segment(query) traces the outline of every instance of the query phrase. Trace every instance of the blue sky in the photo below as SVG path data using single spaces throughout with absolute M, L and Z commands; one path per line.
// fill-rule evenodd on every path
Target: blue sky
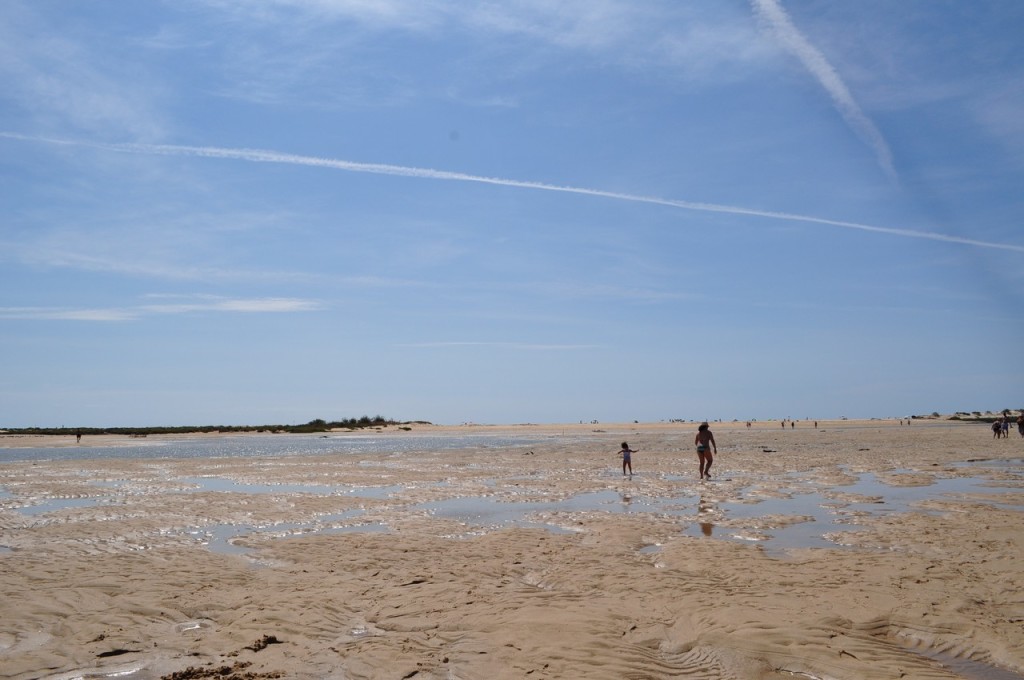
M 295 423 L 369 415 L 458 423 L 870 417 L 1024 407 L 1019 365 L 1024 335 L 1024 3 L 914 0 L 845 3 L 805 0 L 682 2 L 675 0 L 177 0 L 169 2 L 6 0 L 0 17 L 0 427 Z

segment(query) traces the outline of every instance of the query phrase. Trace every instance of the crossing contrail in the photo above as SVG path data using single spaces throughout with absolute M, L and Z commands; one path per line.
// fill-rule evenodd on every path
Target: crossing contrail
M 358 173 L 477 183 L 534 190 L 566 193 L 672 207 L 686 210 L 751 216 L 776 220 L 816 224 L 883 234 L 1019 252 L 1024 252 L 1024 246 L 983 241 L 934 232 L 887 227 L 805 215 L 719 204 L 687 201 L 574 186 L 478 175 L 435 169 L 376 163 L 370 163 L 292 154 L 268 150 L 194 146 L 129 143 L 107 143 L 40 137 L 0 131 L 0 137 L 23 141 L 94 149 L 133 154 L 178 156 L 235 160 L 326 168 Z
M 843 80 L 821 52 L 798 30 L 777 0 L 751 0 L 754 9 L 772 28 L 784 47 L 794 54 L 831 97 L 835 106 L 851 129 L 871 147 L 884 171 L 891 177 L 896 178 L 891 150 L 881 133 L 856 102 Z

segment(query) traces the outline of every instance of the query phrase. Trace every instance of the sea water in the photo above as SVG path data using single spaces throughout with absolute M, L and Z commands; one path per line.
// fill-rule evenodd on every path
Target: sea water
M 202 437 L 183 439 L 138 439 L 129 444 L 110 446 L 90 446 L 86 443 L 80 446 L 50 447 L 0 448 L 0 462 L 57 460 L 170 458 L 174 459 L 339 454 L 406 453 L 420 451 L 438 451 L 477 448 L 502 448 L 532 445 L 544 440 L 544 437 L 478 434 L 453 436 L 407 435 L 392 434 L 386 435 L 297 435 L 250 434 L 234 436 Z

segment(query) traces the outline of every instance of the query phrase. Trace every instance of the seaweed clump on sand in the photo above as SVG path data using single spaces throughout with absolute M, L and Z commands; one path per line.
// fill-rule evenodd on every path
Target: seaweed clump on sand
M 161 680 L 200 680 L 210 678 L 217 678 L 221 680 L 263 680 L 285 677 L 281 672 L 271 672 L 259 673 L 246 670 L 252 662 L 236 662 L 230 666 L 225 665 L 217 667 L 195 667 L 191 666 L 182 671 L 175 672 L 161 677 Z M 281 644 L 281 640 L 273 635 L 265 635 L 252 644 L 243 648 L 255 652 L 259 652 L 273 644 Z M 228 656 L 237 656 L 237 651 Z
M 256 641 L 251 645 L 244 648 L 256 652 L 260 651 L 272 644 L 280 644 L 281 642 L 275 635 L 265 635 L 260 639 Z
M 259 673 L 245 670 L 252 664 L 249 662 L 237 662 L 230 666 L 210 667 L 201 668 L 191 666 L 182 671 L 178 671 L 161 677 L 161 680 L 199 680 L 211 678 L 217 678 L 221 680 L 258 680 L 284 678 L 283 674 L 279 672 Z

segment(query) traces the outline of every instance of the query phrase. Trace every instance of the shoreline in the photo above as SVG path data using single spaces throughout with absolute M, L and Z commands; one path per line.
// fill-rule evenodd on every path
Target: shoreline
M 452 436 L 463 434 L 521 434 L 536 433 L 552 436 L 575 434 L 587 434 L 672 433 L 696 431 L 698 421 L 637 423 L 631 422 L 541 424 L 527 423 L 505 424 L 418 424 L 400 427 L 370 428 L 355 430 L 339 429 L 313 433 L 259 432 L 195 432 L 138 436 L 125 434 L 83 435 L 80 443 L 74 435 L 32 434 L 8 434 L 0 431 L 0 448 L 60 448 L 72 446 L 94 447 L 121 446 L 142 446 L 150 442 L 181 441 L 240 437 L 312 437 L 421 436 L 425 435 Z M 911 420 L 851 419 L 780 421 L 752 421 L 749 429 L 744 421 L 710 421 L 713 430 L 732 431 L 821 430 L 947 426 L 951 427 L 983 425 L 988 423 L 944 418 Z

